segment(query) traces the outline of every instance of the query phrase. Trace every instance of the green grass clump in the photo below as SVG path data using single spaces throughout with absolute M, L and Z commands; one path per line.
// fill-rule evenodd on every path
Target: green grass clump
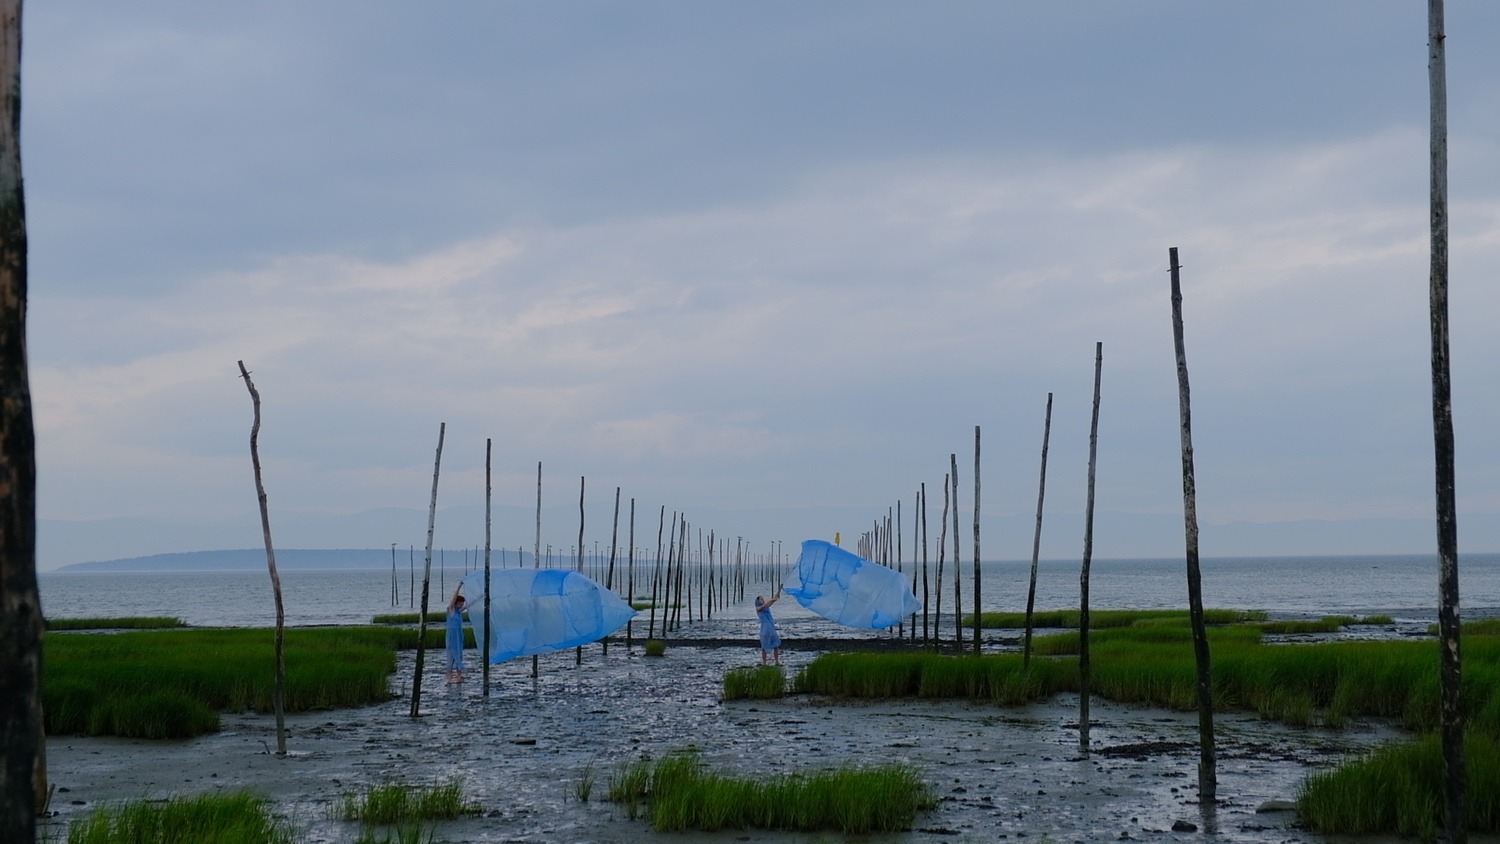
M 1439 739 L 1434 734 L 1415 742 L 1389 745 L 1335 769 L 1309 776 L 1297 801 L 1302 822 L 1318 833 L 1343 835 L 1398 834 L 1432 841 L 1442 827 L 1442 757 Z M 1500 832 L 1500 738 L 1470 732 L 1465 741 L 1467 802 L 1470 832 L 1485 834 Z
M 640 611 L 652 609 L 655 605 L 651 600 L 647 599 L 645 600 L 639 600 L 630 602 L 631 608 L 635 610 Z
M 49 619 L 45 620 L 45 629 L 53 631 L 84 630 L 152 629 L 185 627 L 186 625 L 180 618 L 170 617 L 102 617 L 98 618 L 81 618 Z
M 1090 615 L 1090 630 L 1152 624 L 1189 623 L 1189 611 L 1182 609 L 1160 609 L 1156 610 L 1091 610 Z M 1039 629 L 1077 629 L 1080 625 L 1080 614 L 1078 610 L 1050 610 L 1033 612 L 1033 627 Z M 1255 610 L 1204 609 L 1205 623 L 1218 625 L 1259 621 L 1266 619 L 1266 612 Z M 1025 614 L 1020 612 L 986 612 L 980 614 L 981 628 L 1025 629 Z M 966 614 L 961 623 L 966 628 L 973 628 L 973 614 Z
M 403 613 L 379 614 L 372 617 L 372 624 L 418 624 L 421 619 L 421 613 L 417 612 Z M 446 611 L 428 611 L 427 616 L 428 623 L 446 623 Z
M 218 713 L 250 710 L 273 711 L 274 671 L 274 630 L 228 628 L 125 632 L 108 636 L 49 632 L 44 641 L 45 673 L 42 694 L 48 734 L 113 735 L 144 738 L 184 737 L 218 730 Z M 287 677 L 285 705 L 289 712 L 356 706 L 389 699 L 388 678 L 395 668 L 394 646 L 402 631 L 376 627 L 289 629 L 285 635 Z
M 826 695 L 837 698 L 890 698 L 894 697 L 961 698 L 988 700 L 1001 705 L 1016 705 L 1050 696 L 1059 691 L 1076 689 L 1076 666 L 1070 661 L 1034 660 L 1028 670 L 1023 670 L 1021 656 L 1014 654 L 975 656 L 949 656 L 927 653 L 898 652 L 894 653 L 840 653 L 820 655 L 797 674 L 793 682 L 794 692 Z
M 664 656 L 666 649 L 666 643 L 658 639 L 651 639 L 646 641 L 644 648 L 644 652 L 646 656 L 659 657 Z
M 362 794 L 345 794 L 339 810 L 339 819 L 377 825 L 397 825 L 426 820 L 449 820 L 479 812 L 479 807 L 464 800 L 462 780 L 453 779 L 426 785 L 413 785 L 395 782 L 369 786 Z
M 655 762 L 638 762 L 620 769 L 610 782 L 608 800 L 625 804 L 632 819 L 644 809 L 656 831 L 745 829 L 750 828 L 805 832 L 834 829 L 849 835 L 908 830 L 917 813 L 937 806 L 933 790 L 909 766 L 889 765 L 861 768 L 848 766 L 804 774 L 779 775 L 763 781 L 730 777 L 706 771 L 695 754 L 676 754 Z
M 785 694 L 786 678 L 782 668 L 778 666 L 759 666 L 734 668 L 725 673 L 723 700 L 752 699 L 769 699 L 780 698 Z
M 135 801 L 94 811 L 69 826 L 67 844 L 138 844 L 143 841 L 158 844 L 294 844 L 297 838 L 285 823 L 270 814 L 267 799 L 252 793 L 244 792 L 183 797 L 162 801 Z

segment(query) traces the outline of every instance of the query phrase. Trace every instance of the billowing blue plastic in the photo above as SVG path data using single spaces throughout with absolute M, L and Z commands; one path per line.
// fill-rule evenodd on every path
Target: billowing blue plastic
M 836 623 L 859 628 L 883 629 L 894 625 L 921 607 L 919 601 L 907 586 L 904 577 L 895 570 L 867 560 L 825 541 L 809 540 L 804 542 L 795 569 L 802 584 L 785 588 L 784 592 L 794 597 L 804 607 Z
M 484 572 L 480 569 L 462 578 L 460 589 L 467 600 L 470 619 L 481 654 L 485 635 L 490 635 L 490 659 L 494 664 L 516 657 L 552 652 L 598 641 L 623 626 L 637 614 L 622 598 L 579 572 L 559 569 L 492 569 L 490 619 L 484 619 Z

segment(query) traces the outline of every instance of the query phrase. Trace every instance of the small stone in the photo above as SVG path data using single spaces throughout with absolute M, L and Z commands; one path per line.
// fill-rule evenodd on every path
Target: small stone
M 1198 829 L 1197 825 L 1187 821 L 1179 819 L 1173 822 L 1172 831 L 1177 832 L 1196 832 Z
M 1263 802 L 1256 810 L 1256 814 L 1266 813 L 1294 811 L 1296 808 L 1296 803 L 1292 801 L 1280 799 L 1273 799 Z

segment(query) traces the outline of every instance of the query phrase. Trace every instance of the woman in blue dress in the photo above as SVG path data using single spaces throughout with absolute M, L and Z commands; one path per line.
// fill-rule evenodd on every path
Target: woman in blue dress
M 775 664 L 780 665 L 779 651 L 781 642 L 770 608 L 782 595 L 779 587 L 770 599 L 766 600 L 761 596 L 755 597 L 755 605 L 760 626 L 759 635 L 761 650 L 761 660 L 763 666 L 767 663 L 768 654 L 773 655 Z
M 464 647 L 463 614 L 467 607 L 467 603 L 462 595 L 456 592 L 447 607 L 446 648 L 448 672 L 447 679 L 450 684 L 464 682 Z

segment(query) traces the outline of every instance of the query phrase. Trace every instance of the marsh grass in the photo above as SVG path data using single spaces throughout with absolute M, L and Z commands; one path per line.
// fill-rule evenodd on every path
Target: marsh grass
M 44 640 L 46 667 L 42 696 L 48 734 L 113 735 L 144 738 L 180 738 L 218 730 L 220 712 L 253 710 L 271 712 L 274 681 L 274 630 L 228 628 L 125 632 L 106 636 L 71 633 L 49 633 Z M 286 712 L 296 712 L 362 705 L 389 699 L 388 677 L 395 669 L 395 645 L 402 632 L 378 627 L 292 629 L 286 631 Z
M 410 612 L 406 613 L 378 614 L 372 617 L 372 624 L 419 624 L 422 613 Z M 442 611 L 431 611 L 427 613 L 427 622 L 441 624 L 446 622 L 446 613 Z
M 765 780 L 737 778 L 706 771 L 695 754 L 675 754 L 655 762 L 643 761 L 622 767 L 610 780 L 608 800 L 624 804 L 631 819 L 644 813 L 657 831 L 716 830 L 754 828 L 806 832 L 833 829 L 849 835 L 908 830 L 918 812 L 936 807 L 936 796 L 914 769 L 897 764 L 861 768 L 849 766 L 802 774 L 778 775 Z
M 1386 746 L 1333 770 L 1309 776 L 1298 798 L 1298 810 L 1303 824 L 1323 834 L 1361 835 L 1392 832 L 1431 841 L 1442 827 L 1441 750 L 1438 738 L 1433 734 L 1417 741 Z M 1500 832 L 1500 738 L 1472 732 L 1465 738 L 1469 831 L 1484 834 Z
M 842 653 L 821 655 L 802 669 L 792 681 L 795 693 L 827 695 L 836 698 L 965 698 L 990 701 L 1002 705 L 1017 705 L 1046 698 L 1060 691 L 1076 689 L 1076 668 L 1071 661 L 1037 660 L 1025 669 L 1020 655 L 948 656 L 928 653 L 896 652 L 888 653 Z
M 179 628 L 188 626 L 180 618 L 168 617 L 101 617 L 97 618 L 83 618 L 49 619 L 45 620 L 45 628 L 51 631 L 90 630 L 153 629 Z
M 654 657 L 663 657 L 666 651 L 666 643 L 658 639 L 649 639 L 644 646 L 644 655 Z
M 1090 614 L 1090 629 L 1094 630 L 1152 624 L 1188 624 L 1190 620 L 1188 609 L 1162 609 L 1158 610 L 1093 610 Z M 1080 615 L 1077 610 L 1052 610 L 1033 612 L 1033 627 L 1040 629 L 1078 629 Z M 1205 623 L 1219 625 L 1267 620 L 1267 613 L 1257 610 L 1204 609 Z M 1020 629 L 1025 628 L 1025 614 L 1017 612 L 986 612 L 980 614 L 981 628 Z M 963 616 L 962 626 L 973 627 L 973 613 Z
M 725 673 L 723 683 L 723 700 L 754 699 L 772 699 L 784 696 L 786 688 L 786 677 L 781 666 L 734 667 Z
M 477 814 L 480 810 L 478 806 L 464 801 L 462 780 L 452 779 L 424 785 L 414 785 L 398 782 L 391 782 L 370 786 L 361 794 L 345 794 L 338 810 L 338 817 L 342 820 L 384 826 L 401 825 L 428 820 L 450 820 L 466 815 Z
M 238 792 L 174 798 L 163 801 L 140 800 L 98 809 L 71 824 L 68 830 L 67 844 L 136 844 L 147 841 L 156 844 L 294 844 L 298 838 L 285 822 L 272 816 L 266 798 L 249 792 Z

